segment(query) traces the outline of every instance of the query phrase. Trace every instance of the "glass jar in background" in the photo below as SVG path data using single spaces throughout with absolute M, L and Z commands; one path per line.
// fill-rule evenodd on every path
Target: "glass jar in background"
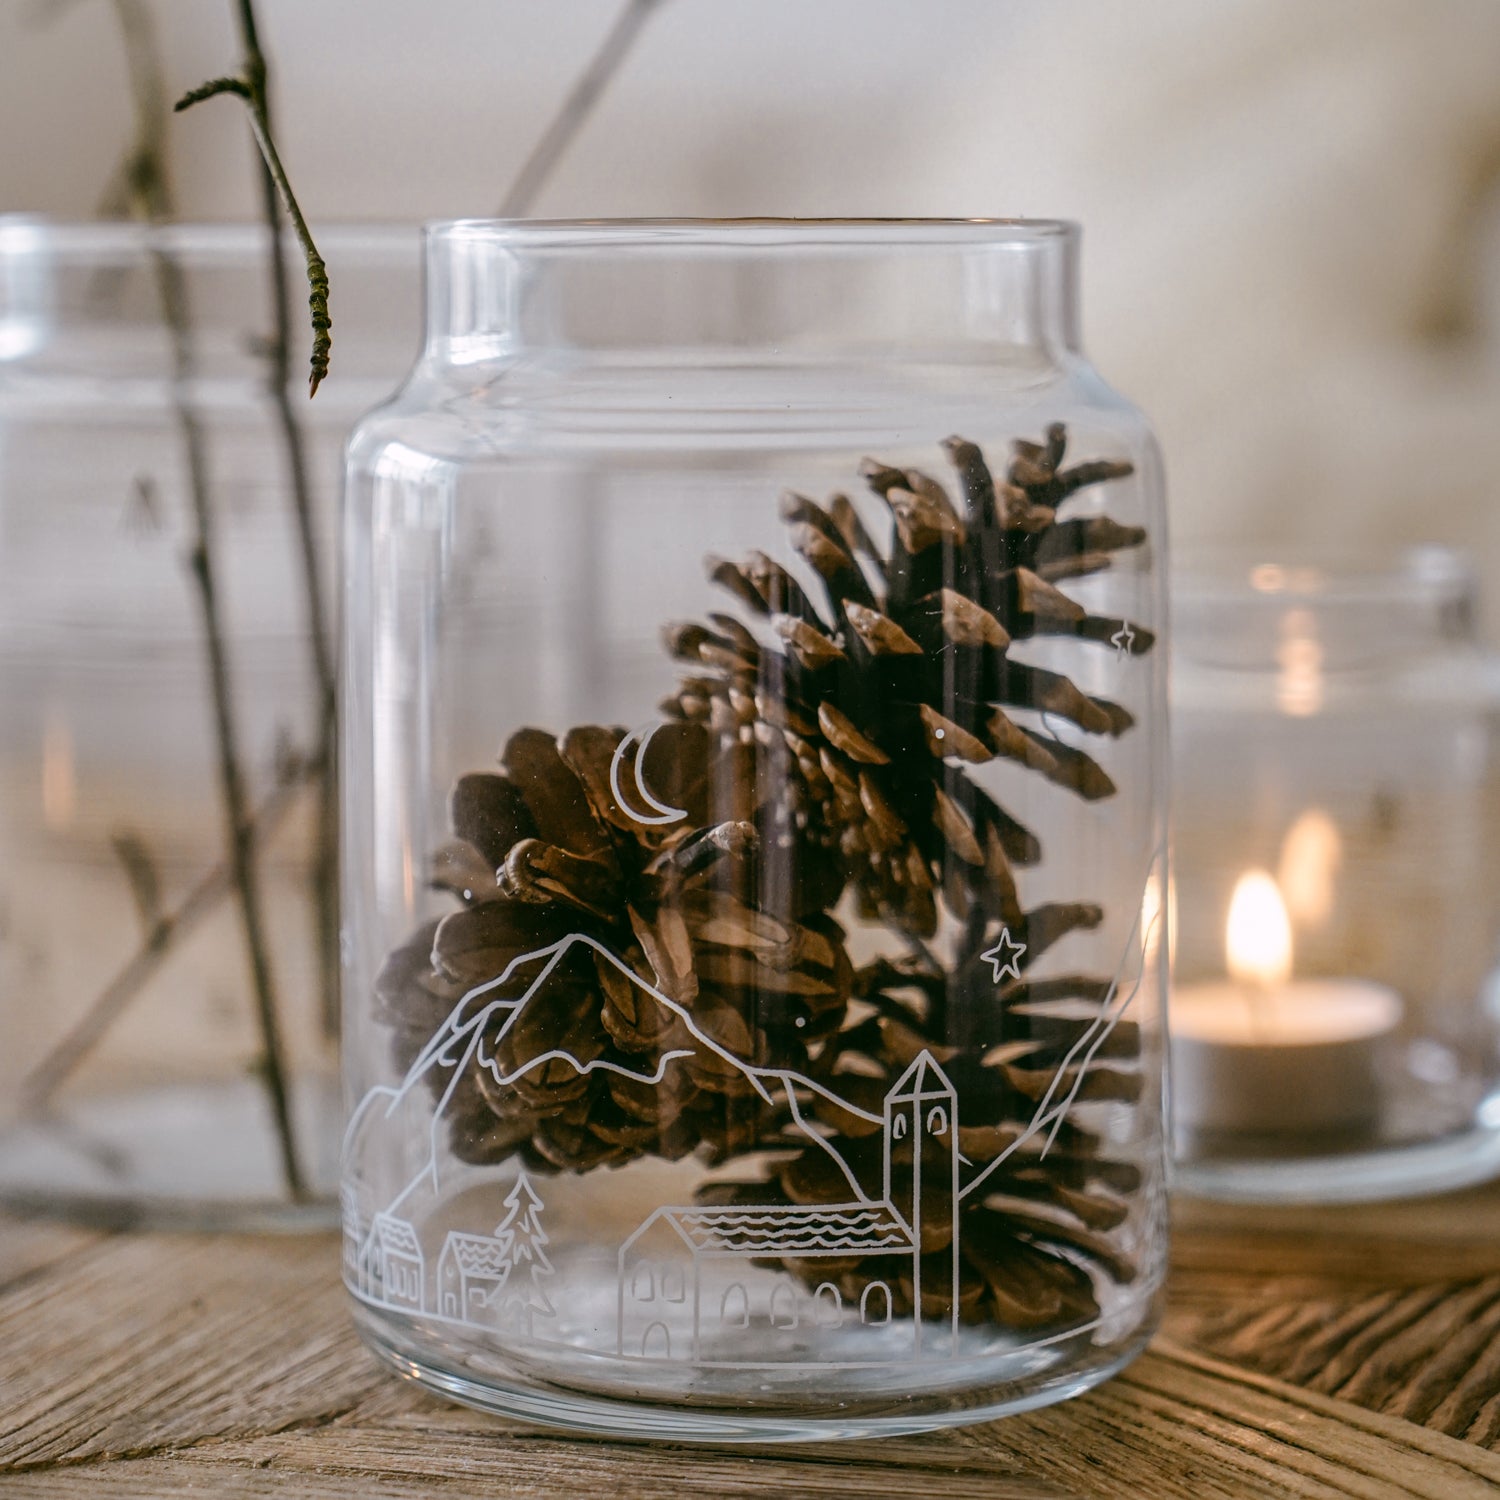
M 429 231 L 427 348 L 407 387 L 351 439 L 346 529 L 346 1030 L 345 1272 L 362 1333 L 395 1368 L 472 1404 L 578 1429 L 689 1438 L 812 1438 L 923 1429 L 1055 1400 L 1099 1382 L 1141 1349 L 1155 1323 L 1165 1261 L 1160 1013 L 1165 965 L 1163 515 L 1159 458 L 1140 415 L 1106 387 L 1079 351 L 1074 228 L 1045 222 L 646 222 L 609 225 L 457 223 Z
M 0 218 L 0 883 L 0 1202 L 110 1221 L 241 1223 L 327 1218 L 335 1184 L 338 1129 L 334 843 L 318 776 L 324 720 L 289 448 L 268 384 L 272 322 L 268 236 L 246 227 L 73 225 Z M 332 534 L 342 444 L 355 414 L 394 387 L 415 343 L 416 231 L 332 231 L 323 245 L 335 281 L 338 323 L 334 374 L 310 406 L 297 370 L 290 405 L 303 447 L 308 515 L 320 561 L 325 636 L 332 639 Z M 244 872 L 229 857 L 223 786 L 227 748 L 242 784 L 249 836 Z M 213 523 L 211 626 L 195 557 L 199 498 Z M 306 342 L 294 247 L 289 247 L 295 351 Z M 229 740 L 219 724 L 211 648 L 222 653 Z M 244 910 L 248 886 L 256 941 L 253 968 Z
M 1203 563 L 1174 579 L 1174 855 L 1177 949 L 1172 1009 L 1174 1126 L 1180 1185 L 1203 1195 L 1270 1201 L 1358 1200 L 1444 1190 L 1500 1171 L 1500 990 L 1496 984 L 1495 750 L 1500 674 L 1475 637 L 1476 583 L 1465 561 L 1445 548 L 1427 547 L 1375 562 L 1341 557 Z

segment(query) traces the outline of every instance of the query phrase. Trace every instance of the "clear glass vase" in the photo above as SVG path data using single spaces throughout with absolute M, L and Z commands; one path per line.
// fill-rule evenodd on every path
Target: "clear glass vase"
M 113 1222 L 284 1223 L 331 1217 L 341 1117 L 337 1089 L 336 830 L 321 774 L 327 730 L 321 680 L 333 676 L 333 524 L 343 442 L 356 414 L 396 386 L 416 344 L 417 232 L 335 231 L 324 247 L 338 287 L 336 372 L 310 406 L 297 371 L 284 413 L 272 396 L 270 237 L 251 228 L 58 224 L 0 218 L 0 983 L 0 1201 Z M 329 665 L 316 658 L 299 496 L 308 522 Z M 225 765 L 233 764 L 246 846 L 232 858 L 225 798 Z M 295 248 L 288 246 L 294 352 L 305 344 Z
M 427 349 L 406 387 L 351 439 L 345 553 L 346 1277 L 362 1333 L 396 1369 L 473 1404 L 569 1427 L 697 1439 L 811 1438 L 923 1429 L 1062 1398 L 1107 1377 L 1143 1346 L 1156 1318 L 1165 1254 L 1160 1028 L 1164 964 L 1163 516 L 1159 459 L 1145 422 L 1090 368 L 1077 341 L 1075 228 L 1047 222 L 451 223 L 429 232 Z
M 1401 555 L 1198 558 L 1178 575 L 1174 595 L 1174 856 L 1177 943 L 1173 1019 L 1174 1132 L 1180 1185 L 1204 1195 L 1259 1201 L 1354 1201 L 1445 1190 L 1500 1174 L 1500 909 L 1492 835 L 1497 811 L 1500 668 L 1476 638 L 1476 579 L 1465 560 L 1445 548 L 1425 547 Z

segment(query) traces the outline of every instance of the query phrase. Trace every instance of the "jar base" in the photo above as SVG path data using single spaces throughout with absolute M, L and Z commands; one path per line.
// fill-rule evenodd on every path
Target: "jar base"
M 1259 1204 L 1359 1203 L 1438 1194 L 1473 1186 L 1500 1176 L 1500 1105 L 1495 1105 L 1496 1124 L 1479 1124 L 1469 1130 L 1436 1140 L 1378 1149 L 1302 1157 L 1282 1157 L 1177 1159 L 1172 1166 L 1173 1190 L 1209 1200 Z
M 1025 1379 L 996 1374 L 982 1387 L 928 1392 L 881 1402 L 825 1396 L 816 1410 L 779 1403 L 775 1409 L 722 1406 L 693 1407 L 609 1397 L 539 1380 L 493 1376 L 480 1379 L 437 1363 L 417 1340 L 404 1336 L 399 1326 L 351 1294 L 354 1320 L 361 1337 L 386 1366 L 436 1395 L 481 1411 L 551 1429 L 598 1436 L 679 1442 L 730 1443 L 797 1443 L 907 1435 L 979 1423 L 1057 1403 L 1096 1387 L 1120 1372 L 1144 1350 L 1156 1330 L 1159 1295 L 1136 1330 L 1112 1347 L 1099 1349 L 1097 1362 L 1081 1367 L 1075 1361 L 1049 1375 Z M 1016 1352 L 1022 1361 L 1029 1353 L 1023 1345 Z

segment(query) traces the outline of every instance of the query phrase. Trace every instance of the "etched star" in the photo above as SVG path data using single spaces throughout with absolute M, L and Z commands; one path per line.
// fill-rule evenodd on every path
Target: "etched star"
M 1016 980 L 1020 979 L 1019 962 L 1026 951 L 1026 944 L 1015 942 L 1011 937 L 1008 927 L 1003 927 L 996 945 L 979 956 L 992 965 L 994 981 L 997 985 L 1006 977 Z
M 1118 655 L 1122 657 L 1129 654 L 1134 644 L 1136 637 L 1135 633 L 1129 623 L 1125 622 L 1118 631 L 1110 637 L 1111 644 L 1115 646 Z

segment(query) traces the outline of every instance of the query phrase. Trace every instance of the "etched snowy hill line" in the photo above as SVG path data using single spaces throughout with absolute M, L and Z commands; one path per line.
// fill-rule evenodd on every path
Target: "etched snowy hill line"
M 457 1087 L 471 1066 L 483 1067 L 501 1088 L 555 1062 L 563 1062 L 583 1075 L 603 1070 L 649 1087 L 663 1083 L 671 1063 L 694 1055 L 691 1049 L 669 1049 L 650 1070 L 635 1069 L 605 1057 L 582 1062 L 564 1049 L 551 1049 L 506 1072 L 496 1054 L 527 1008 L 575 948 L 586 947 L 678 1020 L 701 1049 L 738 1070 L 767 1105 L 784 1101 L 794 1127 L 828 1157 L 848 1186 L 856 1208 L 880 1206 L 824 1132 L 806 1118 L 798 1094 L 815 1096 L 868 1124 L 881 1125 L 883 1117 L 857 1105 L 829 1087 L 794 1070 L 761 1067 L 737 1055 L 696 1025 L 692 1011 L 646 980 L 595 937 L 576 931 L 548 945 L 514 957 L 500 974 L 465 993 L 414 1060 L 398 1088 L 376 1086 L 361 1102 L 349 1124 L 351 1136 L 369 1108 L 385 1098 L 389 1116 L 434 1067 L 454 1070 L 438 1099 L 431 1126 L 431 1152 L 427 1164 L 395 1201 L 397 1205 L 425 1178 L 436 1183 L 444 1116 Z M 1041 1155 L 1047 1152 L 1065 1115 L 1071 1110 L 1093 1059 L 1136 996 L 1142 977 L 1137 973 L 1123 997 L 1120 984 L 1132 953 L 1143 957 L 1139 915 L 1099 1013 L 1065 1056 L 1025 1129 L 958 1192 L 961 1199 L 970 1197 L 1017 1151 L 1046 1132 Z M 542 967 L 517 996 L 485 999 L 517 982 L 517 977 L 538 963 Z

